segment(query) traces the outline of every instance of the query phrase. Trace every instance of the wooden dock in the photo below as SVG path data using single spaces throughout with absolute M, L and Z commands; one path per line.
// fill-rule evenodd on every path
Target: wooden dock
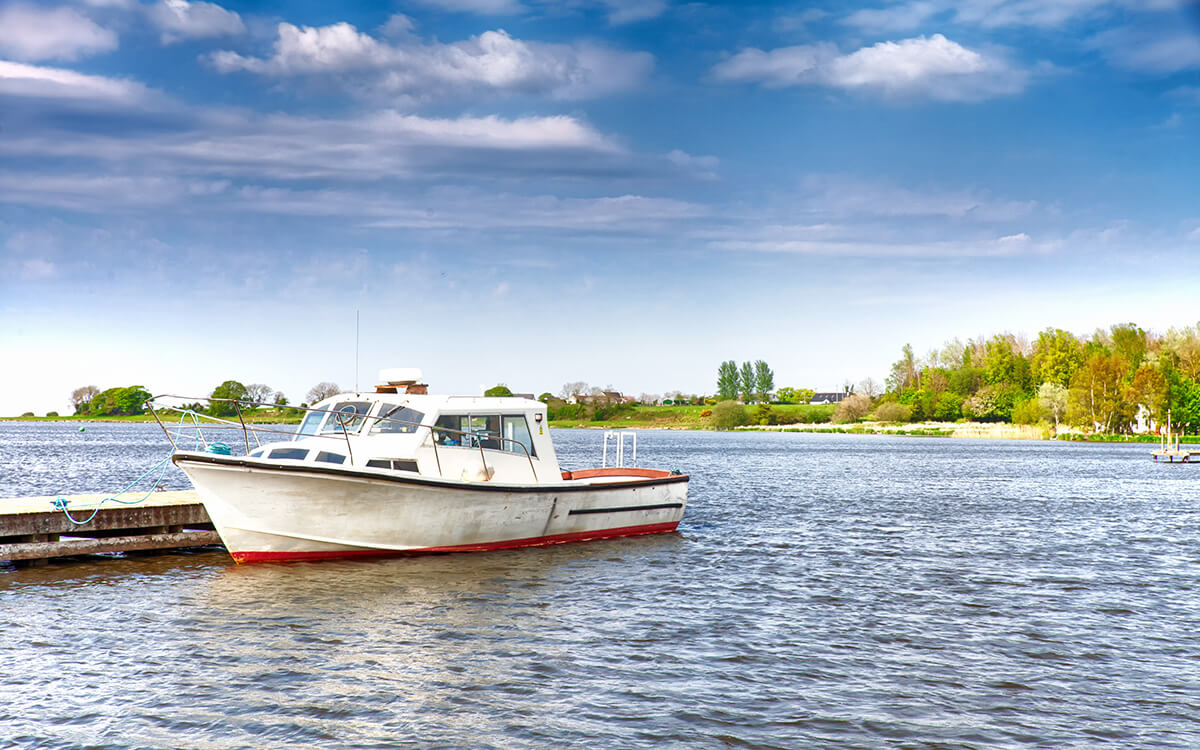
M 0 499 L 0 561 L 13 561 L 25 566 L 42 565 L 52 558 L 102 553 L 168 549 L 221 544 L 220 540 L 195 490 L 155 492 L 138 504 L 100 503 L 108 495 L 100 494 L 67 496 L 69 512 L 77 520 L 85 520 L 100 506 L 92 520 L 80 525 L 71 522 L 61 510 L 55 507 L 55 496 Z M 145 496 L 143 492 L 115 496 L 120 500 L 133 501 Z
M 1182 449 L 1177 447 L 1152 451 L 1152 457 L 1155 462 L 1179 463 L 1195 463 L 1200 464 L 1200 450 Z

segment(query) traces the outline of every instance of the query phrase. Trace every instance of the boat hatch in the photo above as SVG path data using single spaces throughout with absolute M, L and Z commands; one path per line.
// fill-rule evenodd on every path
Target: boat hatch
M 411 459 L 402 459 L 374 458 L 367 461 L 367 466 L 373 468 L 380 468 L 401 471 L 405 471 L 418 472 L 418 465 L 416 461 Z

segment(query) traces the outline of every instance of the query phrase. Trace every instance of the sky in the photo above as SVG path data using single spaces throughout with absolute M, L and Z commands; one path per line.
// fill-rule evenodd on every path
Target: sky
M 225 380 L 267 384 L 298 404 L 318 381 L 369 389 L 382 367 L 419 367 L 434 392 L 474 393 L 500 382 L 519 392 L 555 392 L 575 380 L 632 393 L 714 392 L 719 362 L 766 360 L 778 385 L 829 390 L 870 377 L 882 382 L 906 342 L 920 355 L 952 339 L 1063 328 L 1081 334 L 1126 321 L 1160 332 L 1200 320 L 1200 3 L 1186 0 L 894 0 L 796 3 L 651 0 L 420 0 L 368 3 L 69 0 L 44 3 L 0 1 L 0 415 L 68 410 L 74 388 L 142 385 L 152 392 L 204 397 Z

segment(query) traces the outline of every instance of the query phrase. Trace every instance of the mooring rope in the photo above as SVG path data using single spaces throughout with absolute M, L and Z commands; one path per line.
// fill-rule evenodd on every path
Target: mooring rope
M 167 465 L 174 454 L 174 450 L 115 495 L 106 497 L 101 500 L 86 519 L 78 520 L 72 515 L 68 507 L 70 501 L 66 497 L 58 496 L 51 502 L 54 508 L 62 511 L 68 520 L 75 525 L 86 525 L 94 519 L 106 502 L 113 502 L 125 505 L 135 505 L 145 501 L 154 493 L 165 476 Z M 135 500 L 122 500 L 118 496 L 127 492 L 160 467 L 162 470 L 145 495 Z M 189 409 L 180 413 L 179 425 L 181 429 L 186 418 L 190 415 L 196 427 L 196 450 L 200 449 L 200 428 L 198 414 Z M 220 453 L 226 455 L 230 454 L 230 448 L 223 443 L 214 443 L 208 446 L 209 452 Z

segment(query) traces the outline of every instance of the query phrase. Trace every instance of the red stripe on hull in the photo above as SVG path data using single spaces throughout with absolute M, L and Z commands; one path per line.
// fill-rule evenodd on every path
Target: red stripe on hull
M 679 521 L 623 527 L 476 544 L 420 548 L 405 550 L 385 550 L 369 549 L 318 551 L 248 551 L 230 552 L 236 563 L 248 563 L 278 561 L 304 561 L 346 558 L 375 557 L 393 557 L 433 553 L 485 551 L 549 545 L 580 541 L 587 541 L 629 536 L 672 532 L 676 530 Z

